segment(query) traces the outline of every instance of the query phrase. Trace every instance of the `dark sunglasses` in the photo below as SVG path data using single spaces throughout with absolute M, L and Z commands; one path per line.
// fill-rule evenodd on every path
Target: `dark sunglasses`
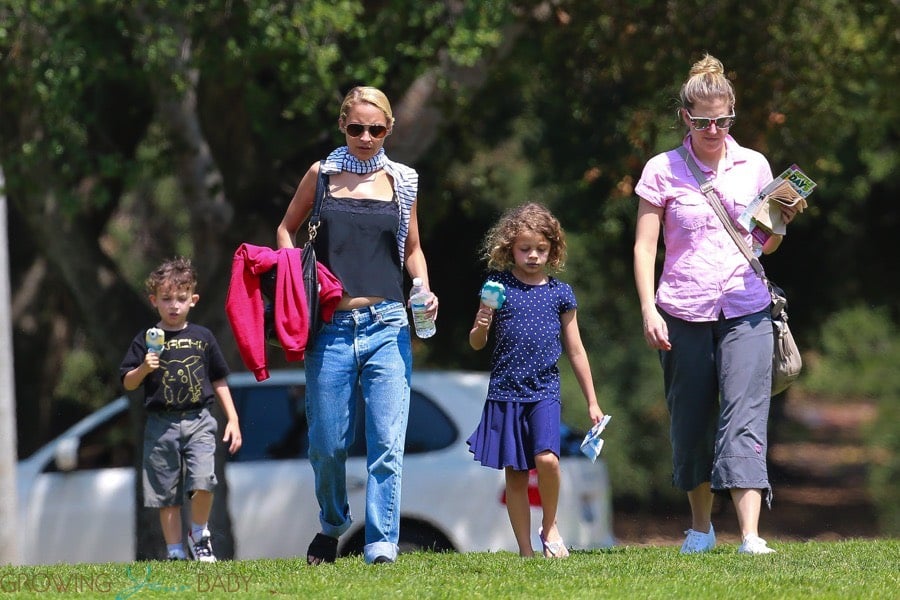
M 364 131 L 368 131 L 371 137 L 375 139 L 380 139 L 386 136 L 388 131 L 386 126 L 377 124 L 371 125 L 365 125 L 357 123 L 350 123 L 345 126 L 345 130 L 348 135 L 355 138 L 360 137 Z
M 717 118 L 694 117 L 687 113 L 687 115 L 691 122 L 692 127 L 696 130 L 707 130 L 713 122 L 716 125 L 717 129 L 728 129 L 734 124 L 736 116 L 734 114 Z

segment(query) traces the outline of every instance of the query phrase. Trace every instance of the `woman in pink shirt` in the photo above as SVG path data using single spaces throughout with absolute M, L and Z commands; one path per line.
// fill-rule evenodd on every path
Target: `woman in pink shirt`
M 716 536 L 711 521 L 713 492 L 729 492 L 735 506 L 742 537 L 740 553 L 763 554 L 774 552 L 757 533 L 763 495 L 770 506 L 772 492 L 766 469 L 767 433 L 773 343 L 768 291 L 724 228 L 677 149 L 654 156 L 647 162 L 635 191 L 640 196 L 634 250 L 635 281 L 641 306 L 644 336 L 649 346 L 659 350 L 671 423 L 670 432 L 673 451 L 673 485 L 687 492 L 693 520 L 680 552 L 695 553 L 713 550 Z M 737 143 L 728 133 L 735 120 L 735 93 L 720 61 L 708 54 L 695 64 L 681 89 L 679 115 L 688 130 L 682 144 L 698 164 L 748 244 L 752 243 L 750 234 L 736 220 L 760 189 L 773 179 L 766 157 Z M 657 288 L 654 279 L 660 229 L 665 243 L 665 259 Z M 772 235 L 760 249 L 767 254 L 779 248 L 782 236 Z M 785 223 L 790 222 L 796 210 L 784 210 Z

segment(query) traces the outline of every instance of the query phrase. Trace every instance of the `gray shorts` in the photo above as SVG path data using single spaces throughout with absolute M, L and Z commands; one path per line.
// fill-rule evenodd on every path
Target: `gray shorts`
M 145 426 L 143 454 L 143 483 L 144 503 L 146 507 L 181 506 L 187 489 L 188 493 L 197 490 L 213 491 L 217 483 L 215 472 L 215 459 L 217 422 L 207 408 L 195 411 L 148 412 Z
M 771 503 L 771 489 L 766 468 L 768 414 L 770 405 L 771 367 L 773 347 L 772 327 L 769 310 L 744 316 L 710 322 L 687 322 L 660 311 L 667 323 L 672 350 L 660 352 L 667 404 L 671 418 L 670 434 L 673 451 L 673 485 L 689 492 L 704 482 L 710 482 L 712 490 L 745 489 L 763 489 L 767 503 Z

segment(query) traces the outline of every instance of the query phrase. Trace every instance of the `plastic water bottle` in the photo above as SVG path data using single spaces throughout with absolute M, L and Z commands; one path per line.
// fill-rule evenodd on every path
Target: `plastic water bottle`
M 431 296 L 430 292 L 424 289 L 422 278 L 417 277 L 413 279 L 412 286 L 410 293 L 410 303 L 415 330 L 418 337 L 423 339 L 432 337 L 436 332 L 436 326 L 434 320 L 426 314 L 426 305 Z

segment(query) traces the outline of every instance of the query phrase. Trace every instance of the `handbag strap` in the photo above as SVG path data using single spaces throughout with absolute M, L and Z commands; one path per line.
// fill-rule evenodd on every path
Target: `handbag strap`
M 712 208 L 739 249 L 748 261 L 756 274 L 768 285 L 769 283 L 761 263 L 735 228 L 731 218 L 726 211 L 714 190 L 712 185 L 707 179 L 693 157 L 683 145 L 676 150 L 684 160 L 694 176 Z
M 320 222 L 320 213 L 325 191 L 325 186 L 328 178 L 323 169 L 325 161 L 321 160 L 319 165 L 319 169 L 313 207 L 310 216 L 308 224 L 309 241 L 311 242 L 315 239 Z

